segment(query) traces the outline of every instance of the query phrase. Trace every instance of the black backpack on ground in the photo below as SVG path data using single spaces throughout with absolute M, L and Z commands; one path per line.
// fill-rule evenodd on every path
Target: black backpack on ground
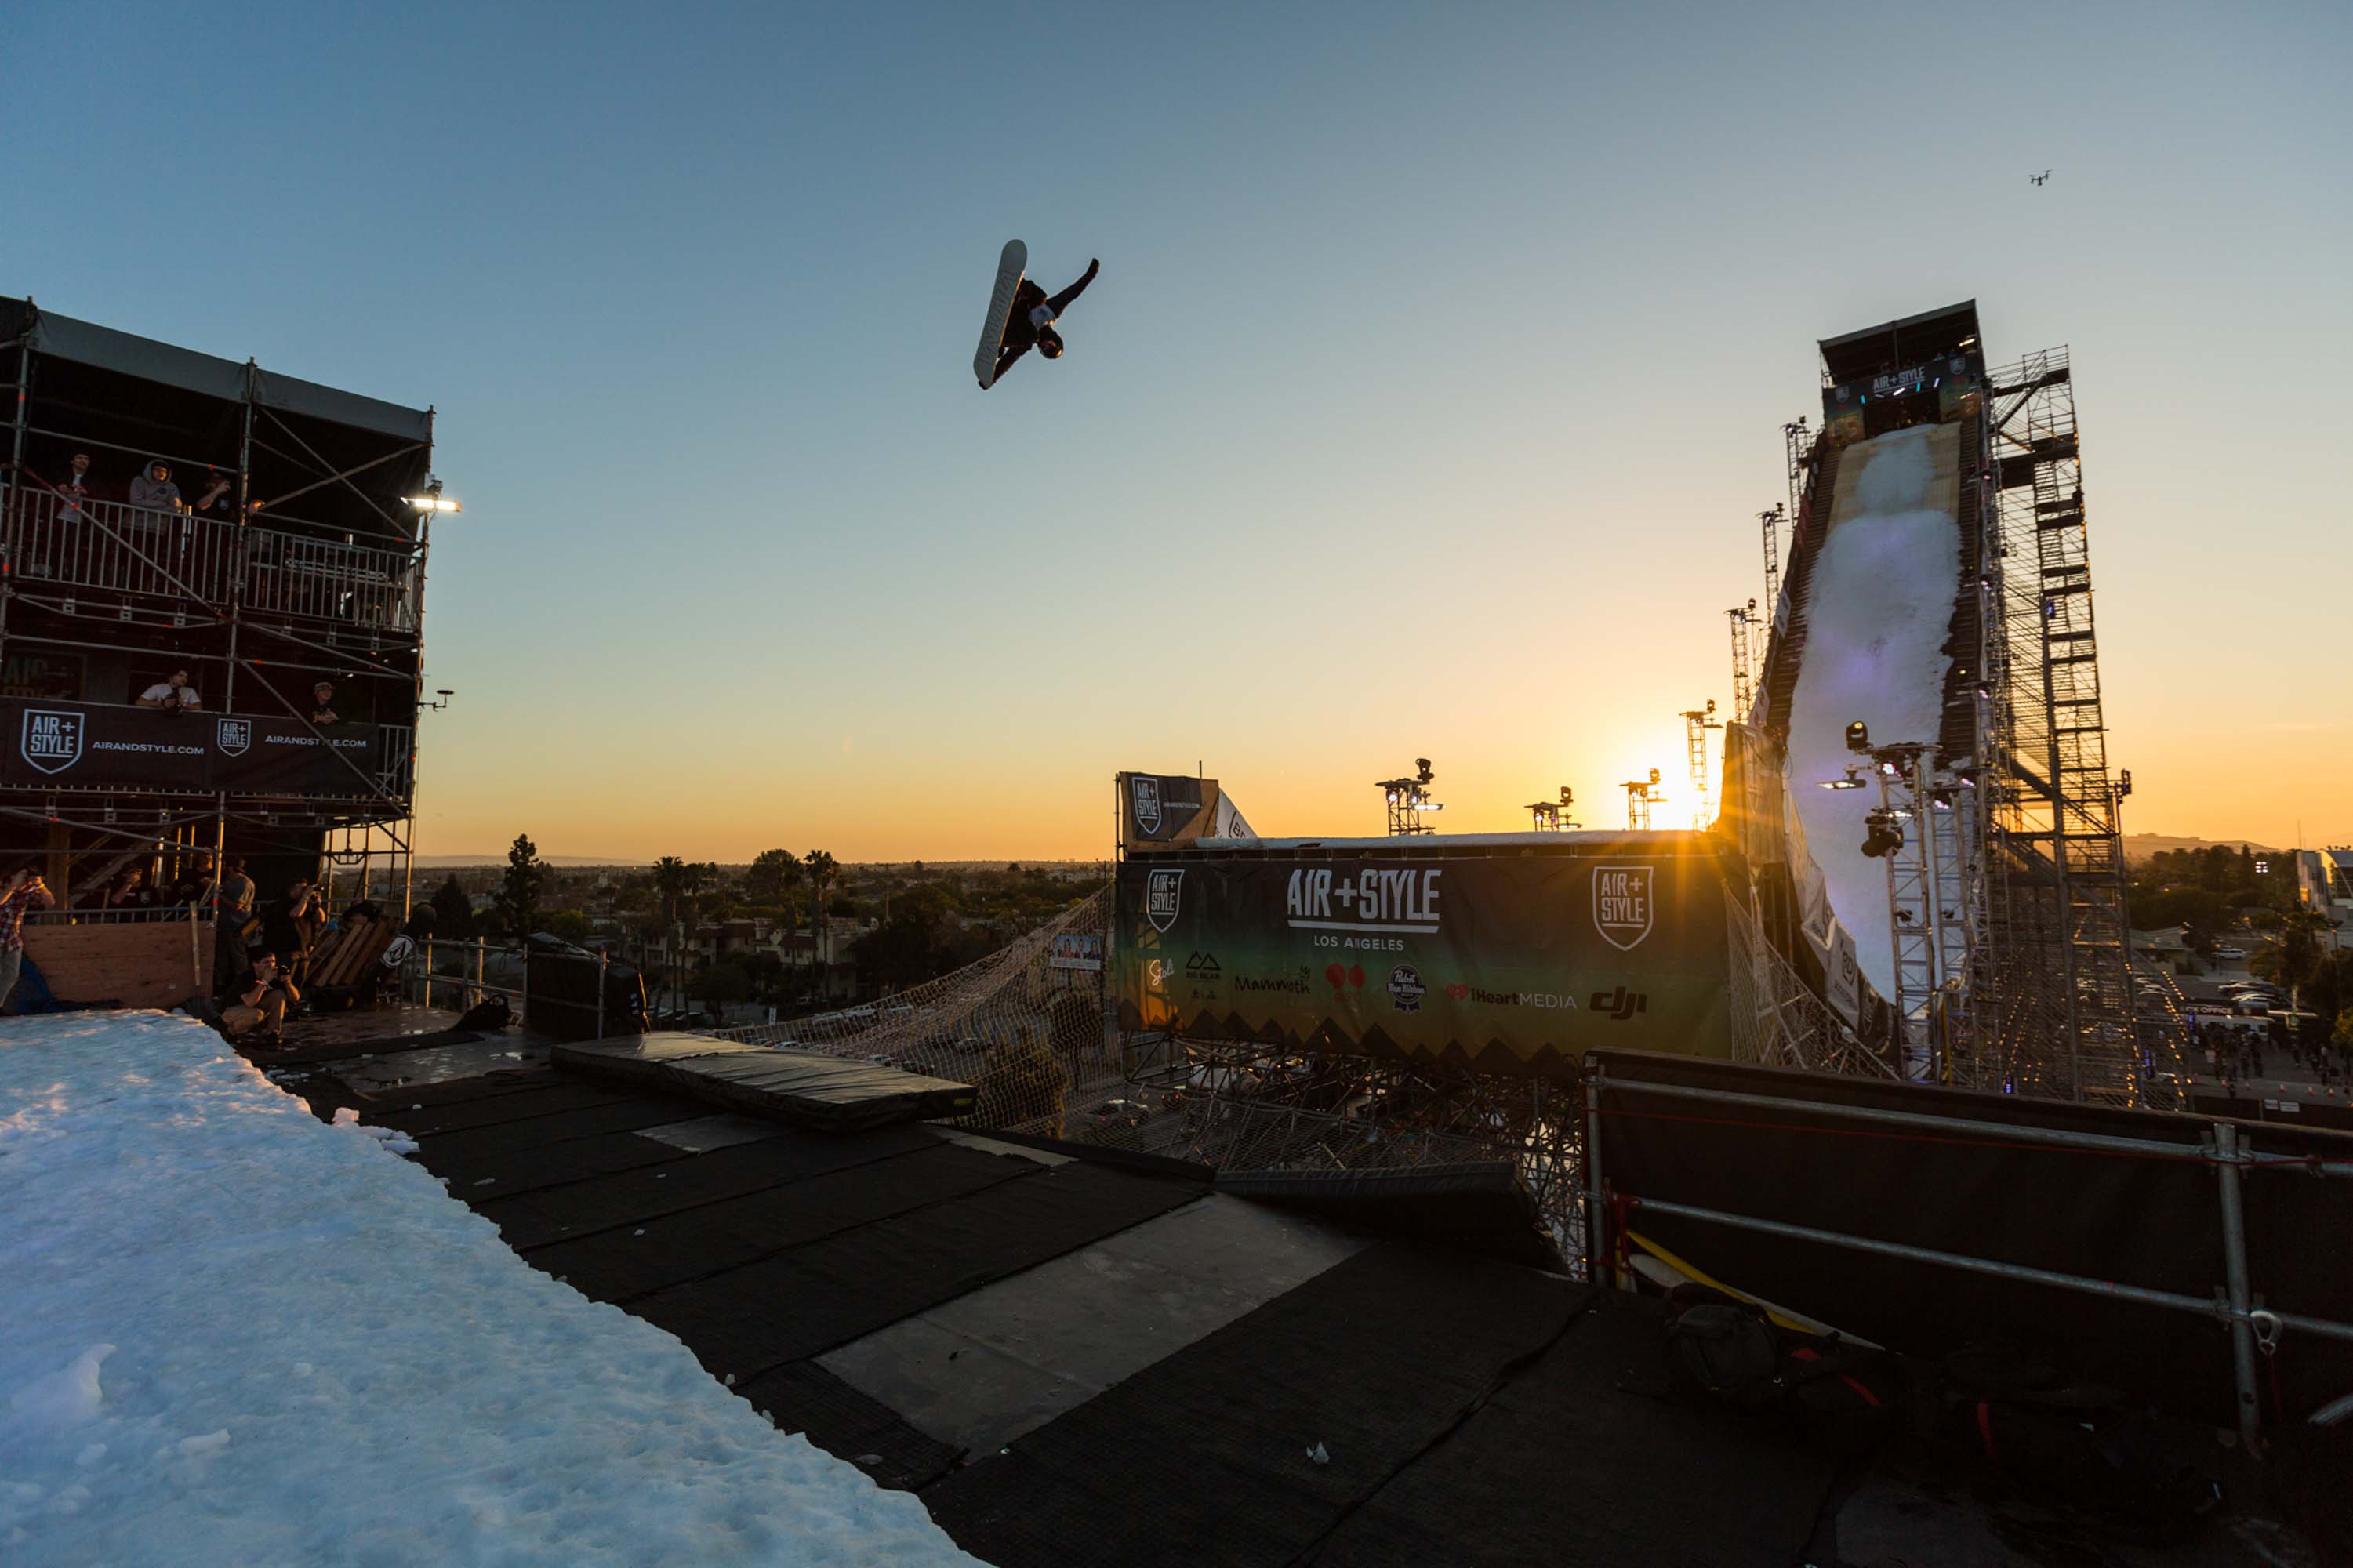
M 1879 1443 L 1893 1426 L 1903 1387 L 1899 1364 L 1883 1352 L 1845 1343 L 1836 1338 L 1782 1331 L 1756 1305 L 1706 1287 L 1683 1286 L 1669 1294 L 1679 1312 L 1667 1331 L 1667 1355 L 1673 1369 L 1687 1384 L 1714 1400 L 1746 1411 L 1771 1411 L 1793 1423 L 1813 1444 L 1836 1453 L 1854 1455 Z

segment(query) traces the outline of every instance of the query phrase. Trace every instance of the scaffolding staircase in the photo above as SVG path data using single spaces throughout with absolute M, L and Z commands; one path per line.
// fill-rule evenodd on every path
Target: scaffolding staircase
M 1979 536 L 1987 695 L 1979 728 L 1980 792 L 1988 846 L 1983 940 L 1976 948 L 1975 1065 L 1986 1086 L 2124 1105 L 2141 1101 L 2141 1055 L 2135 1035 L 2118 796 L 2108 774 L 2078 437 L 2067 353 L 2063 348 L 2040 353 L 1993 374 L 1989 432 L 1997 500 Z

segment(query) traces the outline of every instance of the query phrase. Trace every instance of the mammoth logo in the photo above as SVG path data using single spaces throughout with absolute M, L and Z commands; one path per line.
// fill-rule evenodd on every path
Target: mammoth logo
M 1620 950 L 1630 950 L 1646 939 L 1653 926 L 1654 867 L 1646 866 L 1598 866 L 1593 881 L 1593 910 L 1596 928 L 1604 940 Z
M 249 747 L 251 739 L 251 723 L 248 719 L 221 718 L 216 721 L 216 744 L 223 753 L 231 757 L 242 756 Z
M 26 763 L 43 773 L 58 773 L 78 763 L 82 755 L 84 715 L 79 711 L 28 709 L 24 712 L 19 752 Z
M 1181 868 L 1170 869 L 1154 869 L 1149 873 L 1146 888 L 1145 914 L 1155 930 L 1165 934 L 1175 922 L 1178 914 L 1183 872 Z
M 1131 775 L 1131 788 L 1134 814 L 1138 826 L 1146 837 L 1157 836 L 1162 826 L 1162 815 L 1159 783 L 1155 776 Z

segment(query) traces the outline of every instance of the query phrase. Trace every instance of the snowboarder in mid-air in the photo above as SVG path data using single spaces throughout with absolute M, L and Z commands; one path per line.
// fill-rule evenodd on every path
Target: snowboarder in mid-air
M 1054 325 L 1062 313 L 1096 277 L 1101 264 L 1093 258 L 1083 274 L 1067 288 L 1050 296 L 1021 274 L 1026 265 L 1026 247 L 1018 240 L 1008 243 L 1001 259 L 997 289 L 991 301 L 990 317 L 976 363 L 976 378 L 984 389 L 993 385 L 1018 358 L 1034 346 L 1046 359 L 1060 358 L 1065 346 Z

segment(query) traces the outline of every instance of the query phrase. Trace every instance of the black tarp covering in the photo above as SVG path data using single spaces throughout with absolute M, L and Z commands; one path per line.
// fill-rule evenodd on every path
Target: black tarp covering
M 1629 1053 L 1597 1052 L 1587 1061 L 1605 1077 L 1597 1167 L 1620 1198 L 1651 1198 L 2210 1300 L 2226 1275 L 2217 1175 L 2197 1151 L 2210 1120 Z M 1628 1225 L 1724 1283 L 1907 1353 L 1933 1359 L 1969 1344 L 1999 1342 L 2189 1417 L 2228 1427 L 2237 1421 L 2229 1330 L 2215 1318 L 1635 1209 Z M 2243 1176 L 2246 1243 L 2253 1290 L 2271 1309 L 2341 1321 L 2353 1318 L 2353 1182 L 2251 1168 Z M 2021 1127 L 2057 1128 L 2174 1144 L 2180 1155 L 2147 1157 L 2016 1142 L 1963 1129 L 1947 1137 L 1841 1119 L 1804 1106 L 1748 1106 L 1642 1095 L 1645 1080 Z M 2275 1358 L 2282 1404 L 2294 1418 L 2353 1388 L 2353 1343 L 2290 1332 Z M 2353 1159 L 2353 1136 L 2270 1125 L 2240 1129 L 2259 1152 Z
M 1134 1565 L 1304 1562 L 1319 1540 L 1462 1420 L 1508 1372 L 1550 1346 L 1594 1294 L 1582 1286 L 1461 1254 L 1391 1241 L 1359 1253 L 945 1479 L 923 1494 L 934 1518 L 970 1553 L 1005 1568 L 1105 1562 Z M 1576 1459 L 1550 1443 L 1525 1458 L 1556 1485 L 1573 1472 Z M 1530 1561 L 1578 1562 L 1573 1542 Z M 1321 1443 L 1329 1462 L 1317 1465 L 1307 1451 Z
M 729 1110 L 822 1130 L 849 1131 L 897 1121 L 960 1116 L 972 1110 L 976 1093 L 971 1087 L 864 1062 L 664 1031 L 639 1037 L 556 1046 L 551 1058 L 557 1068 L 668 1093 L 687 1095 Z
M 634 1300 L 630 1311 L 680 1337 L 713 1374 L 744 1379 L 825 1351 L 1192 1202 L 1207 1185 L 1142 1176 L 1075 1161 L 826 1237 L 783 1253 Z M 878 1191 L 917 1183 L 896 1158 L 869 1169 L 865 1175 Z
M 1567 1264 L 1543 1226 L 1537 1206 L 1511 1163 L 1501 1161 L 1377 1171 L 1228 1171 L 1217 1175 L 1217 1189 L 1232 1195 L 1310 1215 L 1333 1225 L 1435 1242 L 1549 1272 L 1567 1273 Z
M 1553 1563 L 1630 1568 L 1779 1568 L 1799 1562 L 1831 1478 L 1831 1458 L 1768 1423 L 1746 1423 L 1725 1408 L 1668 1395 L 1664 1367 L 1665 1306 L 1606 1292 L 1536 1363 L 1507 1381 L 1465 1424 L 1349 1515 L 1309 1560 L 1326 1568 L 1514 1568 Z

